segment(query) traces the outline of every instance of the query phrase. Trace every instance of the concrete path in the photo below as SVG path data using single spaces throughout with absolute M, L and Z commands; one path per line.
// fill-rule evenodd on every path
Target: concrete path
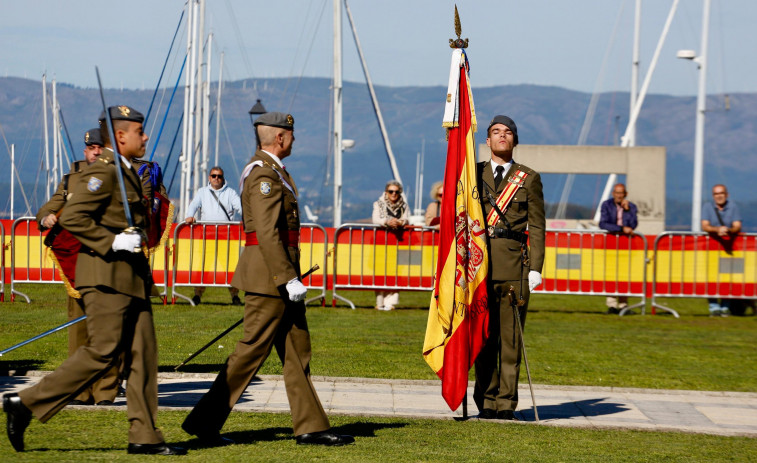
M 691 391 L 536 385 L 534 389 L 541 425 L 613 429 L 639 429 L 659 431 L 676 431 L 720 435 L 757 437 L 757 393 Z M 314 377 L 315 387 L 328 414 L 360 416 L 450 419 L 463 417 L 462 407 L 451 412 L 441 397 L 439 381 L 387 380 L 382 379 Z M 162 409 L 190 409 L 210 386 L 215 376 L 210 374 L 160 373 L 159 378 L 159 404 Z M 235 408 L 236 413 L 246 411 L 287 413 L 289 409 L 282 376 L 262 376 L 253 381 Z M 0 392 L 5 393 L 25 388 L 39 380 L 45 372 L 30 372 L 28 376 L 0 377 Z M 519 405 L 516 415 L 522 422 L 533 423 L 535 416 L 527 383 L 521 384 Z M 468 416 L 475 419 L 478 412 L 472 400 L 473 382 L 468 388 Z M 124 398 L 119 398 L 114 407 L 124 406 Z

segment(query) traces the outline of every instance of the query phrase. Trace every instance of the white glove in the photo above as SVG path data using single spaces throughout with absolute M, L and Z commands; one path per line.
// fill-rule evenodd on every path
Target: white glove
M 540 273 L 536 271 L 532 270 L 529 273 L 528 277 L 529 281 L 529 291 L 532 291 L 536 288 L 542 284 L 542 278 Z
M 127 233 L 122 232 L 116 235 L 114 240 L 112 244 L 112 249 L 115 251 L 140 252 L 141 248 L 141 237 L 139 234 Z
M 306 287 L 300 282 L 299 278 L 295 278 L 286 283 L 286 289 L 289 295 L 289 299 L 294 302 L 298 302 L 304 300 L 307 293 Z

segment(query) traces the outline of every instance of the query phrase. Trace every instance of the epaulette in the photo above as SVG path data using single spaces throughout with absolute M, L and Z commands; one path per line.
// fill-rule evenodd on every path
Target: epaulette
M 112 164 L 113 162 L 113 160 L 111 159 L 106 159 L 101 156 L 97 158 L 97 160 L 106 164 Z
M 73 162 L 71 166 L 70 173 L 78 173 L 82 171 L 83 167 L 87 165 L 87 164 L 86 160 L 80 160 Z

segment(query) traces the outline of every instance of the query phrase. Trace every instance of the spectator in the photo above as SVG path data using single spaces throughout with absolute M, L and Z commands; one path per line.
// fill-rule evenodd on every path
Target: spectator
M 726 250 L 730 249 L 734 235 L 737 235 L 741 230 L 742 225 L 740 213 L 737 204 L 728 200 L 728 194 L 726 186 L 719 183 L 712 188 L 713 203 L 708 203 L 704 205 L 701 216 L 701 230 L 710 233 L 713 238 L 721 242 Z M 730 306 L 733 300 L 721 298 L 719 302 L 717 298 L 708 298 L 710 316 L 728 316 Z
M 409 208 L 402 195 L 403 190 L 401 184 L 393 179 L 386 183 L 385 191 L 373 205 L 372 220 L 374 224 L 381 225 L 390 230 L 397 231 L 402 230 L 409 220 Z M 388 311 L 393 310 L 399 301 L 399 292 L 376 290 L 376 309 Z
M 619 183 L 614 186 L 612 194 L 612 198 L 607 200 L 602 203 L 599 227 L 610 232 L 631 235 L 638 224 L 637 215 L 637 209 L 636 205 L 626 199 L 627 192 L 624 184 Z M 618 314 L 628 306 L 628 296 L 609 296 L 606 298 L 607 310 L 606 314 Z
M 425 225 L 429 227 L 439 228 L 440 215 L 441 203 L 443 195 L 443 182 L 439 181 L 433 184 L 431 188 L 430 195 L 433 200 L 427 207 L 425 214 Z
M 190 225 L 196 221 L 194 215 L 199 211 L 199 220 L 210 222 L 221 222 L 232 221 L 239 213 L 241 217 L 241 205 L 240 198 L 236 191 L 225 182 L 223 168 L 216 166 L 211 168 L 208 180 L 208 185 L 199 189 L 189 206 L 186 215 L 185 222 Z M 206 287 L 198 286 L 192 299 L 193 305 L 200 305 L 201 297 Z M 242 305 L 239 297 L 237 288 L 229 287 L 229 291 L 234 305 Z

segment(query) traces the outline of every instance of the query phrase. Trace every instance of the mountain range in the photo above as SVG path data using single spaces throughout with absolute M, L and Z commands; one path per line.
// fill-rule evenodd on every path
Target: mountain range
M 298 183 L 301 198 L 327 226 L 331 221 L 333 159 L 329 133 L 332 125 L 330 80 L 325 78 L 274 78 L 225 82 L 222 93 L 219 144 L 219 164 L 225 169 L 232 187 L 253 151 L 254 143 L 248 111 L 258 98 L 269 111 L 289 112 L 294 115 L 296 139 L 292 156 L 285 161 Z M 707 100 L 703 202 L 710 201 L 710 187 L 717 183 L 727 184 L 732 199 L 739 204 L 747 230 L 757 231 L 757 191 L 749 186 L 757 173 L 757 94 L 710 95 Z M 428 201 L 429 185 L 443 176 L 446 148 L 445 134 L 441 122 L 447 88 L 441 87 L 377 87 L 376 91 L 398 167 L 411 206 L 414 200 L 418 154 L 424 151 L 423 207 Z M 507 114 L 517 121 L 520 143 L 575 145 L 592 95 L 558 87 L 527 85 L 475 87 L 475 74 L 471 76 L 478 126 L 476 143 L 484 143 L 487 123 L 495 114 Z M 667 229 L 689 229 L 690 219 L 696 98 L 648 94 L 639 119 L 635 144 L 666 147 Z M 354 148 L 345 151 L 343 163 L 344 204 L 343 221 L 353 221 L 370 217 L 371 207 L 392 175 L 366 85 L 347 81 L 343 88 L 344 138 L 356 140 Z M 41 81 L 8 77 L 0 79 L 0 128 L 9 156 L 11 143 L 15 145 L 17 170 L 24 191 L 16 187 L 15 212 L 34 214 L 45 198 L 45 184 Z M 181 148 L 179 121 L 183 107 L 183 87 L 178 89 L 164 123 L 164 117 L 172 88 L 160 88 L 148 114 L 154 90 L 105 89 L 108 105 L 128 104 L 148 115 L 146 129 L 151 138 L 146 153 L 162 165 L 171 197 L 179 196 L 179 178 L 174 175 Z M 99 90 L 58 83 L 57 94 L 76 159 L 81 158 L 83 132 L 95 126 L 101 109 Z M 629 96 L 627 92 L 601 93 L 586 145 L 616 145 L 628 121 Z M 593 211 L 604 187 L 606 177 L 579 174 L 569 197 L 571 218 L 586 218 Z M 543 177 L 549 216 L 560 198 L 565 176 L 549 173 Z M 0 209 L 7 212 L 10 203 L 9 176 L 0 179 L 0 191 L 7 199 Z M 211 164 L 215 153 L 215 120 L 211 122 L 209 148 Z M 210 101 L 215 105 L 215 83 Z

